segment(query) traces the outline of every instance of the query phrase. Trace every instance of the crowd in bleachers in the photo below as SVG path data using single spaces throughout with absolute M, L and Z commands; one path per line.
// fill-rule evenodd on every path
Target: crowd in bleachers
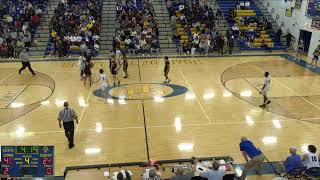
M 271 51 L 271 49 L 274 45 L 273 39 L 269 36 L 272 31 L 272 24 L 271 19 L 262 16 L 255 10 L 251 8 L 252 3 L 248 0 L 247 1 L 241 0 L 237 0 L 236 4 L 235 4 L 234 8 L 229 9 L 227 18 L 228 22 L 231 26 L 232 35 L 238 40 L 240 48 L 244 49 L 245 48 L 262 48 L 268 51 Z
M 51 20 L 50 25 L 50 38 L 46 54 L 51 55 L 59 56 L 60 57 L 64 56 L 65 57 L 74 54 L 87 53 L 94 56 L 98 53 L 99 49 L 99 44 L 101 25 L 101 14 L 102 0 L 70 0 L 59 3 L 58 7 L 54 11 L 54 15 Z
M 187 1 L 175 1 L 167 0 L 167 7 L 171 18 L 171 22 L 173 30 L 175 35 L 174 40 L 177 46 L 178 53 L 189 53 L 193 54 L 197 52 L 208 54 L 210 49 L 215 48 L 215 38 L 220 35 L 216 30 L 216 26 L 220 21 L 222 14 L 219 9 L 215 15 L 212 8 L 208 6 L 207 0 L 194 0 L 190 3 Z
M 33 36 L 37 29 L 38 24 L 39 26 L 41 16 L 46 6 L 47 2 L 46 0 L 28 0 L 30 1 L 22 0 L 2 0 L 0 4 L 0 15 L 1 19 L 0 26 L 0 57 L 17 58 L 24 47 L 29 48 L 36 43 L 33 42 Z
M 160 52 L 159 35 L 158 22 L 152 5 L 152 1 L 148 0 L 144 1 L 142 9 L 138 9 L 135 3 L 131 0 L 127 0 L 121 4 L 117 4 L 117 8 L 116 12 L 117 18 L 115 35 L 113 39 L 113 52 L 132 53 L 141 53 L 143 54 L 148 53 L 152 53 L 153 51 Z

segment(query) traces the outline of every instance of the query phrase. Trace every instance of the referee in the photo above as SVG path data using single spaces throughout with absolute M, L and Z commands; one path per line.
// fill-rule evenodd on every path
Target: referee
M 69 108 L 69 104 L 68 102 L 64 102 L 64 109 L 62 109 L 59 113 L 58 119 L 59 127 L 61 128 L 62 126 L 61 121 L 63 122 L 63 126 L 65 130 L 65 135 L 67 138 L 69 142 L 69 149 L 73 148 L 74 146 L 74 119 L 78 125 L 78 117 L 76 113 L 73 109 Z

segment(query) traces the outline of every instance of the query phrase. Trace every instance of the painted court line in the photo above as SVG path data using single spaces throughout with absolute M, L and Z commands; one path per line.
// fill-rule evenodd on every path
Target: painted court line
M 2 79 L 0 80 L 0 84 L 1 83 L 10 77 L 13 73 L 10 73 Z
M 274 79 L 276 81 L 282 86 L 289 90 L 291 92 L 305 101 L 313 106 L 320 111 L 320 108 L 305 98 L 301 96 L 290 88 L 279 81 L 280 80 Z M 262 69 L 256 66 L 256 68 L 260 70 L 262 72 L 264 72 Z
M 218 125 L 223 125 L 242 124 L 247 124 L 247 122 L 245 121 L 236 121 L 234 122 L 226 122 L 210 123 L 206 123 L 200 124 L 202 123 L 194 124 L 186 124 L 180 126 L 184 127 L 199 126 Z M 142 129 L 145 127 L 141 126 L 135 126 L 131 127 L 127 127 L 111 128 L 103 128 L 101 132 L 103 132 L 113 130 L 117 130 L 136 129 Z M 63 129 L 58 131 L 45 131 L 29 132 L 25 132 L 25 134 L 38 134 L 57 133 L 64 133 Z M 158 128 L 171 127 L 175 127 L 175 125 L 171 124 L 173 125 L 155 125 L 147 126 L 147 128 Z M 76 130 L 76 132 L 94 132 L 97 130 L 95 129 L 84 129 L 80 130 Z M 254 121 L 254 123 L 273 123 L 272 120 L 263 120 L 261 121 Z M 14 132 L 10 133 L 6 133 L 2 132 L 0 135 L 15 135 L 16 133 Z M 298 121 L 300 120 L 293 119 L 287 120 L 278 120 L 281 122 L 288 122 L 294 120 L 294 121 Z
M 85 111 L 87 107 L 89 99 L 91 96 L 93 89 L 93 84 L 92 82 L 90 90 L 87 97 L 85 101 L 86 106 L 84 107 L 83 108 L 83 109 L 79 118 L 79 121 L 77 125 L 76 130 L 76 132 L 78 128 L 83 117 Z M 98 73 L 97 73 L 94 79 L 94 80 L 97 79 L 98 75 Z M 90 79 L 91 81 L 93 80 L 91 79 Z
M 211 123 L 213 122 L 211 120 L 205 111 L 202 105 L 194 92 L 191 86 L 187 80 L 185 76 L 181 70 L 179 70 L 180 73 L 182 77 L 190 89 L 192 93 L 195 97 L 195 98 L 199 105 L 201 110 L 210 124 Z
M 315 120 L 320 119 L 320 117 L 318 118 L 304 118 L 299 120 Z

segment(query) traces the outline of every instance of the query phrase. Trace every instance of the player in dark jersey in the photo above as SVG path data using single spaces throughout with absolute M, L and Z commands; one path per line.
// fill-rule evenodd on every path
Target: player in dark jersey
M 168 74 L 170 70 L 170 64 L 169 60 L 167 56 L 165 56 L 165 60 L 164 75 L 165 79 L 164 83 L 169 83 L 170 81 L 169 76 L 168 78 Z
M 304 49 L 304 44 L 303 40 L 300 40 L 298 44 L 297 52 L 296 56 L 299 57 L 301 57 L 302 53 L 303 55 Z
M 125 54 L 123 54 L 123 64 L 122 62 L 123 66 L 123 70 L 125 74 L 126 75 L 122 78 L 128 78 L 128 62 L 127 58 Z
M 84 66 L 84 76 L 85 74 L 84 81 L 84 86 L 86 86 L 86 81 L 88 78 L 90 86 L 91 88 L 92 82 L 91 74 L 92 76 L 91 68 L 93 67 L 93 63 L 91 61 L 91 56 L 86 56 L 86 60 Z
M 118 64 L 117 63 L 114 57 L 115 56 L 111 57 L 110 61 L 109 62 L 109 66 L 111 74 L 112 74 L 114 84 L 113 82 L 114 87 L 116 85 L 116 81 L 118 85 L 120 85 L 120 81 L 118 77 L 117 76 L 120 65 Z

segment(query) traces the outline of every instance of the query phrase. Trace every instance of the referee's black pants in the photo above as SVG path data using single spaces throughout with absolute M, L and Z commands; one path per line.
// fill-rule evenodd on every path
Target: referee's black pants
M 63 122 L 63 126 L 65 130 L 65 135 L 67 138 L 69 142 L 69 146 L 73 146 L 74 144 L 74 122 L 72 121 L 68 122 Z
M 22 62 L 22 67 L 19 71 L 19 74 L 21 74 L 21 70 L 22 71 L 26 68 L 28 67 L 29 70 L 34 76 L 35 74 L 32 68 L 31 69 L 31 65 L 29 61 L 25 62 Z

